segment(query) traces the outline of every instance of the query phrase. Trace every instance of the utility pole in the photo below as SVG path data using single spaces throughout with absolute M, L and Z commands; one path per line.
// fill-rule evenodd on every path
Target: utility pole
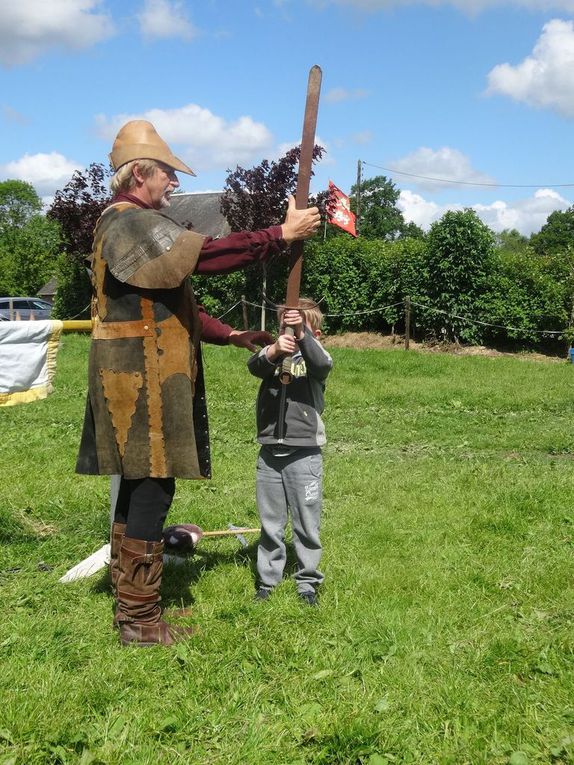
M 356 216 L 355 227 L 357 236 L 359 236 L 360 222 L 361 191 L 361 186 L 362 178 L 361 180 L 362 163 L 359 158 L 357 169 L 357 178 L 356 209 Z

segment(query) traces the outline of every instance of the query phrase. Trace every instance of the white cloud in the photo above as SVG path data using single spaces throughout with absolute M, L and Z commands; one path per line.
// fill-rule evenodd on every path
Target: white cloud
M 340 87 L 336 88 L 333 88 L 326 93 L 324 100 L 329 103 L 337 103 L 347 101 L 353 101 L 362 99 L 368 96 L 368 92 L 361 88 L 350 90 Z
M 531 11 L 544 11 L 561 10 L 574 13 L 574 0 L 308 0 L 314 5 L 324 6 L 326 4 L 332 4 L 349 7 L 370 12 L 374 12 L 391 8 L 419 5 L 442 6 L 450 6 L 467 13 L 472 14 L 494 8 L 506 6 L 516 8 L 520 8 Z
M 296 141 L 285 142 L 278 144 L 270 159 L 274 160 L 274 161 L 283 156 L 292 149 L 300 145 L 300 140 Z
M 56 152 L 51 153 L 40 153 L 32 155 L 26 154 L 19 159 L 0 166 L 0 177 L 25 181 L 31 184 L 40 196 L 52 195 L 56 190 L 61 189 L 69 181 L 76 170 L 81 170 L 82 166 Z
M 8 105 L 3 105 L 1 108 L 2 118 L 5 122 L 14 124 L 25 125 L 29 123 L 30 119 L 20 112 L 16 110 Z
M 439 189 L 455 186 L 461 182 L 477 184 L 491 184 L 495 183 L 493 178 L 473 168 L 468 157 L 458 150 L 446 146 L 436 150 L 425 147 L 420 147 L 412 153 L 390 163 L 393 170 L 408 176 L 422 176 L 418 178 L 408 178 L 409 182 L 426 189 L 435 191 Z M 427 180 L 431 178 L 440 180 Z
M 269 152 L 272 145 L 272 134 L 263 123 L 257 122 L 248 116 L 241 116 L 233 121 L 228 121 L 195 104 L 189 104 L 178 109 L 167 110 L 153 109 L 141 114 L 120 114 L 109 118 L 100 114 L 96 119 L 99 135 L 109 141 L 110 147 L 120 127 L 129 120 L 138 119 L 149 120 L 174 152 L 190 164 L 194 170 L 202 170 L 233 167 L 237 164 L 244 165 L 258 161 Z
M 545 224 L 548 217 L 553 211 L 565 209 L 571 204 L 553 189 L 539 189 L 531 197 L 511 203 L 498 201 L 489 206 L 477 205 L 473 206 L 480 218 L 496 232 L 506 229 L 517 229 L 521 234 L 528 235 L 539 230 Z
M 276 147 L 275 156 L 280 157 L 284 155 L 288 151 L 293 148 L 298 147 L 301 143 L 301 138 L 291 141 L 281 143 Z M 327 154 L 329 150 L 329 145 L 327 141 L 323 140 L 320 135 L 316 134 L 315 137 L 315 145 L 318 145 L 324 148 Z
M 301 139 L 294 141 L 279 143 L 271 153 L 266 158 L 272 161 L 276 161 L 283 156 L 290 150 L 300 145 Z M 324 150 L 325 153 L 320 161 L 320 167 L 328 167 L 335 164 L 335 160 L 330 154 L 329 144 L 318 135 L 315 135 L 315 145 L 321 146 Z M 314 164 L 314 174 L 317 170 L 318 166 Z M 311 184 L 313 184 L 313 177 L 311 180 Z M 316 191 L 312 191 L 312 193 L 316 193 Z
M 400 194 L 397 204 L 407 222 L 413 222 L 425 230 L 429 228 L 432 223 L 440 219 L 445 212 L 450 209 L 462 209 L 461 205 L 439 205 L 431 201 L 424 199 L 423 197 L 408 190 L 402 190 Z
M 569 117 L 574 117 L 574 22 L 555 19 L 544 25 L 542 33 L 535 46 L 532 53 L 516 66 L 506 63 L 494 67 L 489 74 L 487 94 L 501 94 L 536 107 L 550 108 Z
M 552 189 L 539 189 L 530 197 L 510 203 L 498 200 L 488 205 L 481 204 L 469 205 L 486 224 L 496 233 L 506 229 L 516 229 L 522 234 L 528 236 L 532 233 L 540 230 L 552 212 L 566 209 L 571 203 Z M 398 204 L 407 222 L 413 222 L 427 230 L 433 222 L 438 221 L 449 210 L 460 210 L 464 207 L 459 204 L 451 204 L 439 205 L 407 190 L 400 193 Z
M 355 143 L 362 145 L 370 143 L 373 139 L 373 132 L 367 129 L 353 134 L 350 139 Z
M 144 7 L 141 13 L 137 16 L 142 34 L 148 38 L 168 38 L 177 37 L 187 40 L 191 40 L 199 33 L 187 17 L 182 2 L 169 0 L 145 0 Z
M 7 67 L 29 62 L 52 48 L 75 49 L 85 49 L 109 37 L 114 32 L 112 22 L 108 14 L 96 11 L 101 4 L 101 0 L 20 0 L 1 0 L 0 5 L 0 63 Z

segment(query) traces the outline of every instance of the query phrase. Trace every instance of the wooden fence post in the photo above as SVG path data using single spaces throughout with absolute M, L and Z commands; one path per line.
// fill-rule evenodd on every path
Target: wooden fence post
M 411 311 L 411 300 L 409 296 L 407 296 L 404 301 L 405 309 L 405 350 L 409 350 L 410 344 L 410 333 Z
M 249 329 L 248 313 L 247 310 L 247 305 L 245 297 L 245 295 L 242 295 L 241 298 L 243 318 L 244 331 Z

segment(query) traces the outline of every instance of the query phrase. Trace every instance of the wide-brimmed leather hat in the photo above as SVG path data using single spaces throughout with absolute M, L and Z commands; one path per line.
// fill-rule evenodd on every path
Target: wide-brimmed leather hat
M 123 165 L 133 160 L 140 159 L 153 159 L 161 162 L 175 170 L 195 176 L 194 171 L 174 155 L 150 122 L 143 120 L 133 120 L 126 123 L 119 131 L 116 137 L 109 157 L 113 168 L 116 172 Z

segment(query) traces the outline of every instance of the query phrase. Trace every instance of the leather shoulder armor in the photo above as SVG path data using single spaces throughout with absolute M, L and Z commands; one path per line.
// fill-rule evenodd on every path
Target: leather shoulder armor
M 125 284 L 140 269 L 169 250 L 185 229 L 165 215 L 155 210 L 142 209 L 130 206 L 126 208 L 112 206 L 106 210 L 100 219 L 96 231 L 96 239 L 100 239 L 102 243 L 101 253 L 114 277 Z

